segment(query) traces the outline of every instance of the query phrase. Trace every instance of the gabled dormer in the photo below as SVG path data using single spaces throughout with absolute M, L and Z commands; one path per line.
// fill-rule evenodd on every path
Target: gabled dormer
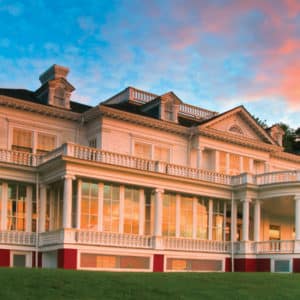
M 70 109 L 70 98 L 71 94 L 75 89 L 66 79 L 68 72 L 69 74 L 69 69 L 65 67 L 57 65 L 53 65 L 46 71 L 40 75 L 39 79 L 42 85 L 35 93 L 40 100 L 42 102 L 48 105 L 68 109 Z
M 173 93 L 173 92 L 169 92 L 167 93 L 162 95 L 150 101 L 142 106 L 141 107 L 141 111 L 147 113 L 166 121 L 178 123 L 178 115 L 180 107 L 180 104 L 184 103 Z

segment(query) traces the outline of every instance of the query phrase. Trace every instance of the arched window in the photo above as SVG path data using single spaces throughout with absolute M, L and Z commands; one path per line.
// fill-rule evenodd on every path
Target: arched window
M 243 131 L 242 130 L 239 126 L 235 125 L 232 125 L 229 129 L 229 131 L 234 133 L 243 135 Z

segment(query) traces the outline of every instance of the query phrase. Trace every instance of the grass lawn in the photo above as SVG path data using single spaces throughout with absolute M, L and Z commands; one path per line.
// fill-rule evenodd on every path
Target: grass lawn
M 15 269 L 0 268 L 0 300 L 7 300 L 12 299 L 33 300 L 37 299 L 42 300 L 52 299 L 57 300 L 64 299 L 82 299 L 86 300 L 95 299 L 142 299 L 161 299 L 165 300 L 188 299 L 273 299 L 300 299 L 300 274 L 247 273 L 123 273 L 99 272 L 34 269 Z

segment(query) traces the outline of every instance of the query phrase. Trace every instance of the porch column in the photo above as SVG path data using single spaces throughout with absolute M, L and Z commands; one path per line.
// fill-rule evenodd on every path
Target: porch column
M 250 205 L 251 199 L 247 198 L 246 198 L 242 201 L 243 205 L 243 218 L 242 231 L 242 235 L 243 241 L 248 241 L 249 239 L 249 217 Z
M 259 200 L 257 200 L 255 201 L 254 210 L 254 241 L 258 242 L 259 240 L 260 242 L 260 229 L 261 211 L 261 204 Z
M 156 189 L 155 192 L 155 205 L 154 224 L 154 235 L 157 236 L 161 236 L 162 234 L 162 209 L 163 205 L 162 200 L 163 202 L 163 196 L 164 190 L 162 189 Z
M 79 229 L 81 228 L 81 206 L 82 188 L 82 181 L 83 180 L 79 179 L 77 181 L 77 197 L 76 201 L 77 203 L 76 220 L 76 228 Z
M 5 182 L 3 182 L 2 185 L 2 195 L 1 200 L 2 198 L 1 211 L 1 217 L 0 230 L 7 230 L 7 210 L 8 192 L 8 184 Z
M 237 205 L 236 201 L 232 201 L 231 212 L 231 241 L 236 241 L 237 233 Z
M 176 224 L 175 235 L 176 237 L 180 237 L 180 225 L 181 227 L 180 220 L 180 201 L 181 197 L 180 194 L 176 194 Z
M 219 172 L 220 166 L 219 155 L 219 151 L 217 150 L 215 150 L 215 172 Z
M 294 200 L 295 198 L 295 240 L 300 240 L 300 194 L 296 194 Z
M 197 209 L 198 199 L 197 197 L 193 197 L 193 228 L 192 235 L 193 239 L 196 239 L 197 237 L 197 228 L 198 220 Z
M 204 149 L 203 147 L 199 147 L 196 149 L 197 153 L 197 165 L 196 165 L 199 169 L 203 168 L 203 153 Z
M 139 235 L 144 235 L 145 215 L 145 196 L 144 189 L 140 189 L 139 192 Z
M 213 199 L 209 199 L 208 216 L 208 240 L 212 240 L 213 238 L 213 230 L 212 232 L 213 226 Z
M 74 180 L 74 176 L 72 175 L 65 175 L 64 178 L 64 184 L 63 203 L 63 228 L 71 228 L 72 226 L 72 180 Z
M 38 232 L 44 232 L 45 230 L 46 214 L 46 210 L 47 192 L 47 187 L 45 184 L 41 184 L 43 185 L 40 185 L 40 199 L 39 212 L 39 221 L 38 223 L 39 227 Z

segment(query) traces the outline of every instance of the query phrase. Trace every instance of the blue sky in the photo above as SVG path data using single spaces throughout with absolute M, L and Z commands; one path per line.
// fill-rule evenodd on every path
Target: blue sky
M 95 105 L 128 86 L 133 86 L 159 94 L 173 90 L 184 102 L 220 112 L 242 104 L 253 114 L 266 121 L 269 125 L 282 121 L 295 128 L 300 126 L 300 0 L 190 0 L 138 1 L 92 0 L 78 1 L 34 0 L 14 1 L 0 0 L 0 87 L 36 89 L 39 87 L 38 76 L 54 63 L 69 67 L 70 71 L 68 79 L 76 88 L 72 98 L 77 101 Z

